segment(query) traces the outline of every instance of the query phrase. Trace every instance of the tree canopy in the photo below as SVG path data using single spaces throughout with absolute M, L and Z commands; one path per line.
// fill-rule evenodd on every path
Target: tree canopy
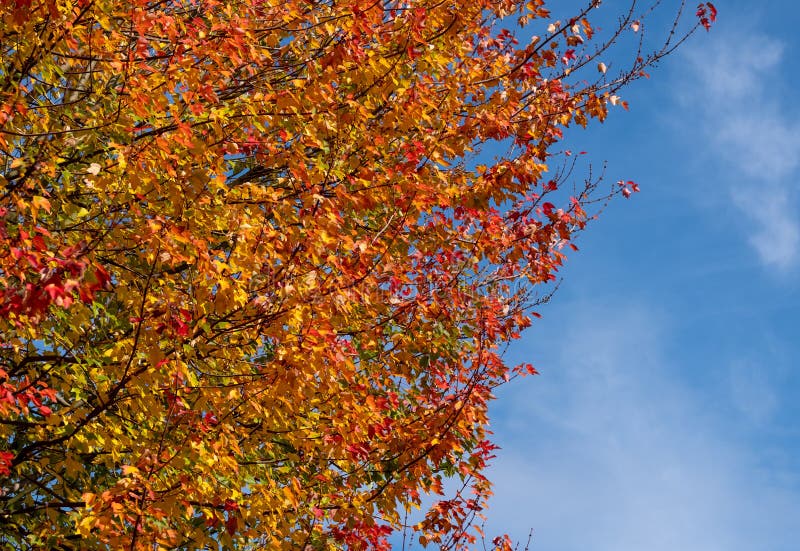
M 615 40 L 644 31 L 635 2 L 599 40 L 591 20 L 601 3 L 593 0 L 567 18 L 555 21 L 542 0 L 317 0 L 1 0 L 0 43 L 0 541 L 8 549 L 381 549 L 397 530 L 440 549 L 465 549 L 481 534 L 471 527 L 491 492 L 484 470 L 493 453 L 486 408 L 497 385 L 535 368 L 505 365 L 501 351 L 529 325 L 536 304 L 545 298 L 574 236 L 589 220 L 599 177 L 574 185 L 570 158 L 553 152 L 567 127 L 605 119 L 620 90 L 717 13 L 711 4 L 700 5 L 695 21 L 650 52 L 639 50 L 618 73 L 606 57 Z M 621 182 L 599 197 L 635 192 L 636 184 Z M 421 508 L 413 524 L 406 515 Z

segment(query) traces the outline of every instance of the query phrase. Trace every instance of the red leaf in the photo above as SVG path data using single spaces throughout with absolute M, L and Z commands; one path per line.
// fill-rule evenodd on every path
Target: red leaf
M 51 300 L 54 301 L 60 296 L 64 296 L 64 291 L 63 286 L 57 285 L 53 283 L 49 283 L 51 284 L 46 285 L 44 291 L 49 295 Z
M 11 463 L 15 456 L 12 452 L 0 451 L 0 475 L 10 475 L 10 469 Z
M 226 519 L 225 523 L 225 527 L 228 534 L 232 536 L 236 532 L 238 525 L 238 517 L 231 515 Z
M 94 265 L 94 274 L 97 284 L 100 288 L 105 289 L 110 282 L 111 278 L 108 272 L 100 265 Z

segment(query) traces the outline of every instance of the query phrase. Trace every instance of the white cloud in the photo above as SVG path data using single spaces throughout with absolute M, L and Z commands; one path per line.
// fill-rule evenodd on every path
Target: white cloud
M 524 539 L 529 528 L 535 529 L 532 551 L 640 551 L 740 551 L 789 549 L 800 536 L 800 496 L 781 486 L 779 473 L 764 473 L 759 467 L 758 453 L 725 436 L 724 429 L 742 420 L 724 418 L 708 392 L 701 394 L 677 381 L 679 370 L 659 347 L 668 329 L 645 307 L 600 307 L 574 304 L 566 314 L 572 328 L 560 338 L 547 363 L 557 367 L 501 395 L 502 414 L 497 416 L 498 435 L 505 444 L 489 477 L 497 484 L 489 515 L 491 533 L 512 531 L 517 539 Z M 767 382 L 762 379 L 763 400 L 743 416 L 770 414 Z M 722 389 L 721 396 L 730 396 L 729 389 Z M 753 396 L 739 395 L 744 402 Z
M 712 34 L 706 35 L 694 42 L 692 47 L 686 53 L 696 72 L 696 76 L 706 93 L 710 94 L 729 107 L 733 103 L 742 103 L 757 99 L 764 91 L 764 83 L 780 64 L 784 53 L 784 45 L 777 40 L 766 35 L 739 28 L 737 35 L 727 34 L 718 28 Z M 716 103 L 714 107 L 719 108 L 721 103 Z
M 785 270 L 792 266 L 797 258 L 800 245 L 800 230 L 798 226 L 797 213 L 793 205 L 795 203 L 788 190 L 778 188 L 760 192 L 751 188 L 734 190 L 733 195 L 734 203 L 738 206 L 755 222 L 753 230 L 747 240 L 757 252 L 764 263 Z
M 726 166 L 717 172 L 734 203 L 753 227 L 748 241 L 766 266 L 785 270 L 795 265 L 800 257 L 800 221 L 798 217 L 798 169 L 800 165 L 800 121 L 792 101 L 781 96 L 781 80 L 787 69 L 783 43 L 742 25 L 731 26 L 734 30 L 715 28 L 712 34 L 694 42 L 684 58 L 691 70 L 689 79 L 682 82 L 679 97 L 686 108 L 700 119 L 707 143 Z

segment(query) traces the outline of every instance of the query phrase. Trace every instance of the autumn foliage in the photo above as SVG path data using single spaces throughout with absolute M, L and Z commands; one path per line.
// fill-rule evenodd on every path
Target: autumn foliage
M 603 118 L 620 100 L 616 93 L 685 37 L 676 33 L 649 55 L 641 51 L 613 75 L 604 62 L 611 44 L 642 31 L 634 8 L 598 41 L 591 20 L 599 1 L 556 21 L 541 0 L 300 1 L 296 0 L 1 0 L 0 48 L 0 537 L 5 548 L 94 549 L 382 549 L 396 531 L 436 548 L 463 549 L 481 535 L 470 527 L 491 492 L 483 472 L 495 449 L 488 439 L 487 406 L 495 386 L 533 367 L 505 365 L 502 348 L 530 324 L 531 307 L 546 294 L 576 231 L 584 227 L 597 178 L 565 190 L 571 161 L 553 150 L 568 126 Z M 714 19 L 713 5 L 703 6 L 687 32 Z M 630 194 L 635 185 L 623 183 L 610 193 Z

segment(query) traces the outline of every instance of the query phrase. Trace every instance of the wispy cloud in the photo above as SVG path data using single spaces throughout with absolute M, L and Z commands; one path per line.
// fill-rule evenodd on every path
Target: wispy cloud
M 731 199 L 749 223 L 747 240 L 767 267 L 785 270 L 796 265 L 800 255 L 800 221 L 798 217 L 798 169 L 800 165 L 800 122 L 792 99 L 781 94 L 781 78 L 786 72 L 786 54 L 784 44 L 739 22 L 728 29 L 720 27 L 687 50 L 684 58 L 690 68 L 689 78 L 682 80 L 678 94 L 685 107 L 700 120 L 704 130 L 704 139 L 724 165 L 717 172 Z
M 724 551 L 779 550 L 792 548 L 800 535 L 800 497 L 780 485 L 778 473 L 764 473 L 759 467 L 759 454 L 726 434 L 741 420 L 753 416 L 765 419 L 773 406 L 768 379 L 759 378 L 758 403 L 753 402 L 747 371 L 734 372 L 730 388 L 720 388 L 719 399 L 733 402 L 733 418 L 722 418 L 720 404 L 675 379 L 681 370 L 671 361 L 660 344 L 668 338 L 668 327 L 646 306 L 609 306 L 577 304 L 567 309 L 571 329 L 561 336 L 545 363 L 556 367 L 501 397 L 502 412 L 497 415 L 497 434 L 506 445 L 490 478 L 496 482 L 496 496 L 489 514 L 492 532 L 511 530 L 523 540 L 528 528 L 534 528 L 534 550 L 590 551 Z

